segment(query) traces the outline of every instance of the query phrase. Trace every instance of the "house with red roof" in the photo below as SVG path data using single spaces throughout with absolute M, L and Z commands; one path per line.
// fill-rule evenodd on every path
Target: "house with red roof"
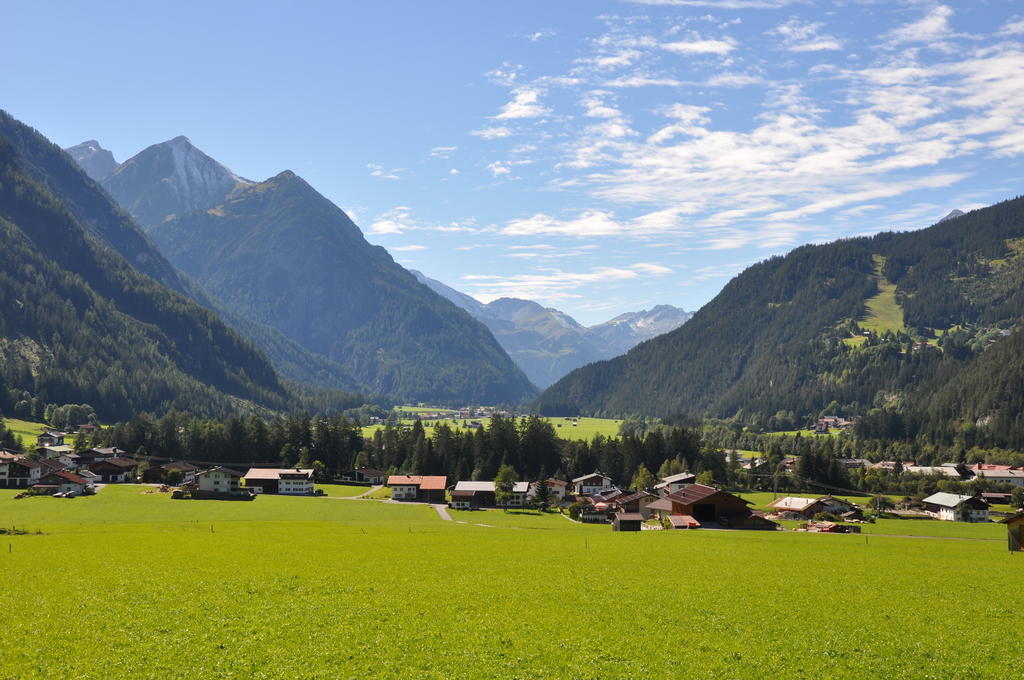
M 445 503 L 445 492 L 447 484 L 447 476 L 394 475 L 390 475 L 387 480 L 386 486 L 390 487 L 393 500 L 414 501 L 433 503 Z
M 72 493 L 80 495 L 89 487 L 89 482 L 84 478 L 71 472 L 63 471 L 55 471 L 47 474 L 40 478 L 39 482 L 33 485 L 32 489 L 38 493 L 52 495 L 58 493 Z

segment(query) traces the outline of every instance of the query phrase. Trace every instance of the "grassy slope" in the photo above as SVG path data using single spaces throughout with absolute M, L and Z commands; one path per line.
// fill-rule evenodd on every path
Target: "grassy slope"
M 885 258 L 876 254 L 874 258 L 876 275 L 878 282 L 879 293 L 866 301 L 867 317 L 859 323 L 862 328 L 880 334 L 886 331 L 905 332 L 906 328 L 903 311 L 896 298 L 896 285 L 888 281 L 881 273 L 885 263 Z
M 17 436 L 21 436 L 24 442 L 25 446 L 30 448 L 35 446 L 37 436 L 43 432 L 48 426 L 43 423 L 39 423 L 11 418 L 4 418 L 3 423 L 4 427 L 12 432 Z
M 595 435 L 600 434 L 606 437 L 618 437 L 621 420 L 594 418 L 579 418 L 577 426 L 572 426 L 572 421 L 561 418 L 545 418 L 555 425 L 556 433 L 560 438 L 567 440 L 575 440 L 580 439 L 588 441 L 592 440 Z M 374 432 L 384 426 L 374 425 L 362 428 L 364 438 L 372 437 Z M 463 421 L 459 419 L 442 421 L 432 421 L 432 423 L 446 422 L 452 427 L 461 427 Z M 490 418 L 470 418 L 467 422 L 479 422 L 486 427 Z M 424 424 L 428 435 L 432 432 L 433 424 L 429 425 L 425 420 Z M 403 424 L 412 425 L 414 421 L 410 419 L 402 419 Z
M 109 487 L 93 498 L 9 500 L 12 494 L 0 491 L 0 517 L 48 532 L 42 536 L 3 537 L 12 548 L 0 554 L 6 574 L 31 574 L 0 593 L 0 623 L 9 639 L 32 642 L 7 646 L 0 662 L 3 677 L 67 677 L 69 667 L 80 678 L 302 677 L 459 678 L 792 677 L 1014 677 L 1020 658 L 1005 636 L 990 632 L 1010 628 L 1024 605 L 1024 589 L 1005 587 L 1020 572 L 1001 542 L 848 537 L 776 532 L 648 532 L 616 535 L 607 527 L 582 527 L 559 518 L 499 513 L 464 513 L 470 517 L 504 516 L 491 528 L 440 521 L 429 507 L 322 499 L 262 497 L 251 503 L 176 501 L 132 487 Z M 558 625 L 560 612 L 592 612 L 595 601 L 629 603 L 616 611 L 616 622 L 628 634 L 596 637 L 588 625 Z

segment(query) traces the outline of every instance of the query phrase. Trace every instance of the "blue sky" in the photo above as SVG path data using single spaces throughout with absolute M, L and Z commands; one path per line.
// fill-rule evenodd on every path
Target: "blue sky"
M 955 207 L 966 210 L 1019 195 L 1024 171 L 1024 5 L 1006 0 L 955 3 L 767 0 L 694 0 L 454 2 L 307 2 L 43 3 L 6 0 L 1 7 L 6 62 L 0 72 L 0 106 L 65 147 L 94 137 L 121 162 L 145 147 L 181 134 L 239 174 L 258 181 L 290 168 L 353 216 L 371 242 L 386 246 L 398 261 L 486 301 L 504 295 L 531 298 L 591 323 L 664 302 L 695 310 L 747 265 L 807 242 L 929 225 Z

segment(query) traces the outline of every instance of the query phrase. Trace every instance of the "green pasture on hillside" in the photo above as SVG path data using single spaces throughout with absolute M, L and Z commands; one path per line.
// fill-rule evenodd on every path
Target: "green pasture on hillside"
M 659 531 L 614 534 L 609 527 L 576 525 L 559 516 L 497 511 L 455 513 L 456 521 L 442 521 L 431 507 L 338 498 L 259 497 L 253 502 L 180 501 L 133 486 L 108 486 L 93 498 L 13 500 L 12 491 L 0 491 L 0 525 L 42 530 L 44 535 L 0 536 L 0 558 L 8 582 L 0 597 L 0 626 L 5 632 L 0 678 L 559 678 L 600 679 L 662 677 L 767 678 L 1010 678 L 1019 675 L 1020 655 L 1012 635 L 1024 606 L 1024 589 L 1017 588 L 1024 556 L 1010 556 L 993 526 L 993 540 L 951 540 L 804 534 L 795 532 Z M 615 634 L 596 634 L 590 612 L 615 606 Z
M 555 426 L 556 433 L 561 439 L 572 440 L 582 439 L 588 441 L 592 440 L 594 436 L 599 434 L 608 437 L 618 437 L 619 430 L 622 420 L 594 418 L 578 418 L 576 427 L 572 424 L 572 419 L 558 418 L 544 418 Z M 423 421 L 428 436 L 436 424 L 445 423 L 453 428 L 464 429 L 463 423 L 477 422 L 486 427 L 489 422 L 490 418 L 472 418 L 468 419 L 451 419 L 432 421 Z M 383 429 L 382 424 L 362 427 L 363 436 L 370 439 L 376 430 Z M 411 426 L 415 421 L 411 419 L 401 419 L 401 424 Z
M 3 418 L 3 424 L 6 429 L 12 432 L 17 436 L 21 436 L 26 447 L 34 447 L 36 444 L 36 439 L 39 434 L 43 433 L 48 426 L 46 424 L 10 418 Z
M 866 302 L 867 314 L 864 320 L 860 321 L 859 325 L 866 330 L 870 330 L 879 335 L 887 331 L 900 332 L 906 332 L 906 328 L 903 311 L 896 298 L 896 285 L 888 281 L 882 273 L 886 258 L 875 254 L 875 269 L 879 293 Z

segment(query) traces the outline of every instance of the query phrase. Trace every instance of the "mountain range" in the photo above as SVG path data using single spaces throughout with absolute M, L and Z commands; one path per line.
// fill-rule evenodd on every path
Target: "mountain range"
M 444 298 L 419 283 L 382 248 L 370 245 L 347 215 L 292 172 L 285 171 L 261 183 L 243 179 L 181 137 L 146 148 L 100 179 L 104 187 L 147 231 L 167 258 L 198 286 L 207 303 L 266 352 L 280 371 L 292 379 L 408 400 L 450 403 L 517 403 L 536 394 L 536 390 L 484 326 Z M 77 146 L 91 151 L 100 145 L 90 142 Z
M 754 265 L 730 281 L 718 295 L 678 329 L 644 343 L 622 356 L 578 369 L 551 386 L 539 397 L 538 408 L 547 414 L 688 415 L 730 418 L 761 426 L 780 413 L 802 420 L 823 412 L 863 418 L 865 428 L 903 437 L 919 432 L 940 433 L 967 446 L 983 438 L 992 447 L 1024 444 L 1024 424 L 1020 417 L 1024 380 L 1024 359 L 1019 352 L 1024 303 L 1024 199 L 1019 198 L 943 220 L 927 229 L 804 246 Z
M 485 304 L 417 271 L 411 270 L 418 280 L 464 309 L 487 326 L 508 354 L 519 365 L 534 384 L 544 388 L 576 368 L 598 360 L 609 359 L 624 353 L 641 342 L 677 328 L 688 320 L 693 314 L 669 305 L 659 305 L 650 310 L 622 314 L 606 322 L 589 327 L 580 324 L 568 314 L 552 308 L 546 308 L 533 301 L 515 298 L 500 298 Z
M 126 418 L 139 411 L 163 411 L 174 408 L 210 415 L 242 410 L 286 408 L 294 397 L 261 352 L 189 295 L 196 292 L 130 219 L 72 159 L 38 133 L 0 110 L 0 392 L 0 410 L 37 418 L 44 403 L 89 403 L 107 418 Z

